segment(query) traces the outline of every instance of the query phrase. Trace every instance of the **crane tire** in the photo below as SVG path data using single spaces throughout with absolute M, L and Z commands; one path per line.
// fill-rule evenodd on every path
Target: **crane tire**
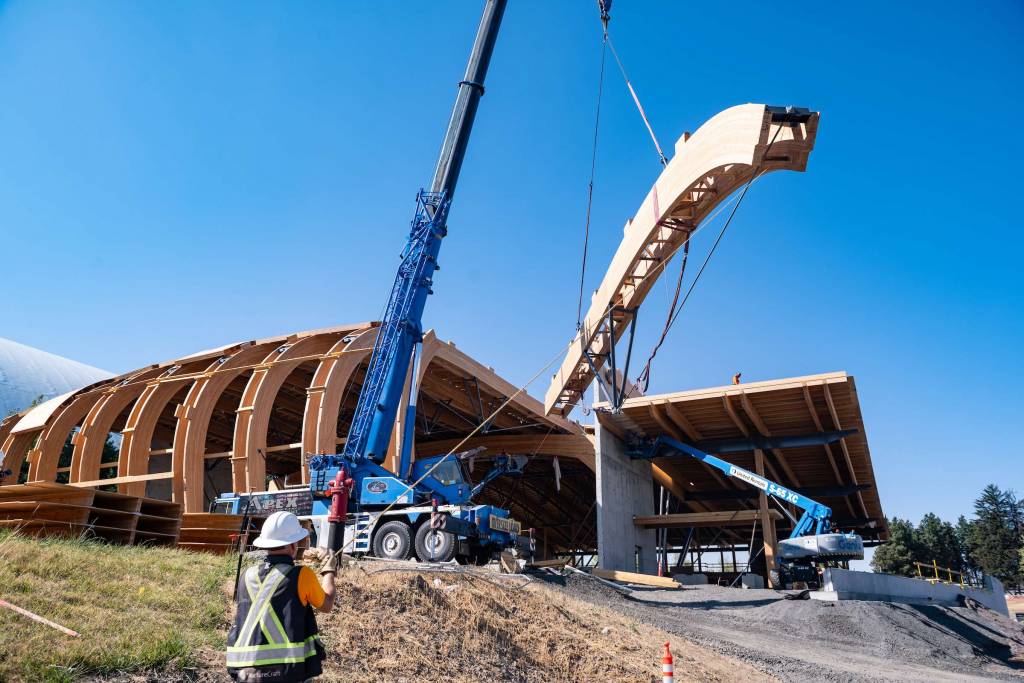
M 409 557 L 412 544 L 410 527 L 403 521 L 390 521 L 380 526 L 375 532 L 372 545 L 374 556 L 387 559 L 405 560 Z
M 434 530 L 429 524 L 422 524 L 416 532 L 415 541 L 415 552 L 421 562 L 448 562 L 455 556 L 458 544 L 454 535 L 446 531 Z

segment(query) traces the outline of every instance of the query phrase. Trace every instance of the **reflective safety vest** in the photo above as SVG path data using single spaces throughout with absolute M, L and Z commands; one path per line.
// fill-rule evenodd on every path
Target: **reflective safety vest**
M 238 609 L 235 624 L 228 635 L 227 666 L 232 679 L 243 682 L 270 681 L 283 683 L 306 680 L 322 673 L 321 662 L 325 654 L 319 636 L 312 606 L 301 604 L 298 593 L 298 579 L 300 571 L 287 556 L 270 556 L 264 563 L 246 570 L 238 585 Z

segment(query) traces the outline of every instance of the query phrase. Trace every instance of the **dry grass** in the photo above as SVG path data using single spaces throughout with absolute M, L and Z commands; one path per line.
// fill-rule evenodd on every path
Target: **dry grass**
M 489 680 L 512 682 L 585 681 L 660 681 L 660 643 L 672 640 L 678 681 L 758 681 L 766 678 L 747 665 L 716 654 L 535 581 L 523 588 L 471 575 L 420 573 L 410 571 L 373 573 L 380 563 L 345 569 L 338 577 L 338 603 L 331 615 L 317 615 L 329 655 L 322 681 L 369 682 L 437 681 L 465 683 Z M 0 681 L 42 681 L 101 680 L 105 682 L 176 681 L 227 681 L 222 654 L 231 611 L 229 587 L 233 572 L 232 559 L 177 550 L 120 547 L 85 541 L 37 540 L 0 534 L 0 597 L 82 633 L 83 638 L 72 638 L 0 608 Z
M 660 681 L 661 643 L 672 641 L 678 681 L 754 681 L 767 679 L 752 668 L 606 610 L 572 598 L 551 587 L 533 581 L 524 588 L 499 585 L 469 575 L 419 574 L 408 572 L 367 573 L 358 568 L 345 570 L 338 578 L 338 603 L 329 618 L 319 618 L 329 654 L 324 681 L 431 681 L 472 682 L 488 680 L 516 682 L 581 681 Z
M 160 671 L 181 671 L 202 664 L 201 651 L 217 651 L 224 647 L 225 612 L 229 597 L 223 592 L 234 567 L 225 558 L 179 550 L 116 546 L 81 540 L 38 540 L 5 534 L 0 535 L 0 597 L 83 634 L 75 639 L 5 609 L 0 609 L 0 681 L 71 681 L 87 676 L 129 671 L 149 671 L 154 679 L 162 678 Z

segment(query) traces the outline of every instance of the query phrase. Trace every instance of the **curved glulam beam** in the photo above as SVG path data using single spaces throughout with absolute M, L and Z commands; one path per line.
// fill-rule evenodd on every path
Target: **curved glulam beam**
M 174 375 L 189 375 L 183 365 L 172 365 L 147 383 L 141 394 L 134 404 L 122 432 L 122 442 L 119 455 L 118 478 L 148 474 L 149 463 L 153 437 L 157 424 L 167 405 L 182 388 L 193 382 L 193 378 L 175 381 Z M 137 481 L 118 485 L 119 492 L 135 496 L 144 496 L 146 491 L 146 481 Z
M 204 462 L 207 436 L 213 412 L 224 391 L 252 364 L 262 359 L 275 344 L 257 344 L 249 343 L 212 361 L 201 376 L 192 384 L 183 402 L 176 412 L 177 419 L 172 450 L 172 482 L 173 500 L 183 502 L 185 513 L 204 512 L 203 490 Z
M 813 112 L 805 123 L 785 123 L 772 121 L 781 109 L 756 103 L 729 108 L 710 119 L 691 136 L 685 134 L 676 144 L 676 153 L 659 177 L 634 216 L 625 226 L 623 239 L 599 287 L 592 297 L 588 312 L 545 396 L 544 412 L 566 415 L 576 404 L 593 379 L 593 371 L 584 354 L 588 351 L 597 369 L 601 368 L 610 349 L 626 330 L 630 315 L 618 313 L 614 332 L 608 329 L 608 311 L 619 308 L 632 309 L 638 307 L 664 270 L 662 266 L 690 236 L 707 216 L 733 192 L 757 174 L 777 170 L 804 171 L 815 140 L 819 114 Z
M 103 394 L 97 390 L 74 395 L 64 406 L 53 414 L 47 422 L 37 446 L 29 453 L 30 463 L 28 481 L 55 481 L 60 456 L 69 434 L 73 428 L 83 421 L 95 403 L 100 400 Z M 77 443 L 79 435 L 72 436 L 72 443 Z
M 312 355 L 320 356 L 328 351 L 343 334 L 333 333 L 310 336 L 288 342 L 271 351 L 251 375 L 243 393 L 238 409 L 235 423 L 232 471 L 235 490 L 265 490 L 266 480 L 266 463 L 265 458 L 269 421 L 278 392 L 289 375 Z
M 155 368 L 148 368 L 130 375 L 104 389 L 100 397 L 89 411 L 75 440 L 69 482 L 93 481 L 100 478 L 100 470 L 103 448 L 113 424 L 129 405 L 141 395 L 145 387 L 144 382 L 160 372 Z
M 307 399 L 304 411 L 302 448 L 303 454 L 332 454 L 338 452 L 337 422 L 344 392 L 353 373 L 360 363 L 369 358 L 377 335 L 377 327 L 339 340 L 319 362 L 313 380 L 307 390 Z M 304 482 L 308 482 L 308 468 L 304 462 L 303 467 Z

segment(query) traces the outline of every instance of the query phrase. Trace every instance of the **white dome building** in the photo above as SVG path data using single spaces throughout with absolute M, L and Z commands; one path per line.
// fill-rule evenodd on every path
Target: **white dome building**
M 0 419 L 12 413 L 24 410 L 40 397 L 44 400 L 76 390 L 112 376 L 106 371 L 0 337 Z

